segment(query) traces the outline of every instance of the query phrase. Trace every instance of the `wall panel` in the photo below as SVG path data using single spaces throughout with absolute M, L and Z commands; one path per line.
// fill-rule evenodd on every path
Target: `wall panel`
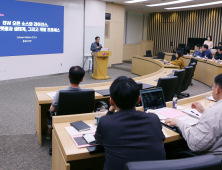
M 173 49 L 177 48 L 178 43 L 187 44 L 188 38 L 205 38 L 209 35 L 213 35 L 212 36 L 213 41 L 215 46 L 219 45 L 217 44 L 222 41 L 221 34 L 222 36 L 222 21 L 221 23 L 222 8 L 214 8 L 212 9 L 203 9 L 199 10 L 181 11 L 167 12 L 157 13 L 153 13 L 149 15 L 148 33 L 148 40 L 154 41 L 154 54 L 156 54 L 160 51 L 169 52 L 173 52 Z M 173 42 L 173 47 L 169 46 L 171 41 Z

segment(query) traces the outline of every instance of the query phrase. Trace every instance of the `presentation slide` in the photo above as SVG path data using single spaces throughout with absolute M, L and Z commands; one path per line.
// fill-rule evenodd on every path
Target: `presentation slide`
M 8 56 L 31 55 L 42 54 L 63 53 L 63 41 L 64 19 L 64 7 L 60 6 L 44 4 L 28 2 L 8 0 L 0 0 L 0 57 Z

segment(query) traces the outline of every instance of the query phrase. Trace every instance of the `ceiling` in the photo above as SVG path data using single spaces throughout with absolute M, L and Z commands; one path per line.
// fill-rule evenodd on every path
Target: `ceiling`
M 149 7 L 144 5 L 152 4 L 163 3 L 172 1 L 176 1 L 174 0 L 150 0 L 142 2 L 129 4 L 123 2 L 127 1 L 125 0 L 100 0 L 102 1 L 111 2 L 119 4 L 122 4 L 126 6 L 126 10 L 128 11 L 132 11 L 144 13 L 162 12 L 176 11 L 187 10 L 202 9 L 211 8 L 222 7 L 222 4 L 216 5 L 207 6 L 201 7 L 191 8 L 172 10 L 167 10 L 163 8 L 170 7 L 177 7 L 182 6 L 193 5 L 202 3 L 206 3 L 218 1 L 220 0 L 195 0 L 188 2 L 177 4 L 164 6 L 154 7 Z

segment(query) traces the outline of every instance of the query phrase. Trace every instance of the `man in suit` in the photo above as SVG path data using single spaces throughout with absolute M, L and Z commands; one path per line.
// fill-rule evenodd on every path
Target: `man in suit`
M 110 102 L 111 106 L 106 116 L 102 117 L 99 122 L 95 136 L 97 141 L 104 147 L 105 151 L 105 155 L 106 161 L 105 160 L 104 170 L 123 170 L 126 163 L 132 161 L 162 160 L 166 159 L 166 155 L 163 142 L 165 139 L 160 122 L 159 118 L 155 114 L 151 113 L 146 113 L 139 111 L 135 111 L 136 104 L 140 102 L 139 87 L 135 81 L 129 78 L 123 76 L 116 79 L 112 84 L 110 88 Z
M 204 44 L 203 45 L 201 50 L 201 54 L 200 57 L 204 58 L 205 56 L 209 59 L 212 59 L 212 54 L 210 50 L 208 49 L 208 45 Z
M 98 36 L 96 37 L 95 38 L 95 42 L 91 44 L 91 46 L 90 50 L 95 53 L 96 53 L 100 51 L 101 51 L 102 47 L 102 45 L 100 43 L 100 37 Z M 94 59 L 92 55 L 92 57 L 92 73 L 93 75 L 93 71 Z

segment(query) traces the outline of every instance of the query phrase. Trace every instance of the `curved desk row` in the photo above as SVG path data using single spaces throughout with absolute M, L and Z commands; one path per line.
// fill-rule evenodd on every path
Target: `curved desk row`
M 201 58 L 194 57 L 185 55 L 184 58 L 185 65 L 188 66 L 190 62 L 191 58 L 194 58 L 198 60 L 198 61 L 194 75 L 194 79 L 203 83 L 209 86 L 213 85 L 214 83 L 214 79 L 217 75 L 222 73 L 222 62 L 221 64 L 213 61 L 214 60 L 205 60 Z M 171 57 L 173 53 L 165 53 L 166 55 L 166 60 L 169 61 L 170 55 Z
M 52 170 L 68 170 L 75 166 L 77 170 L 82 168 L 78 166 L 84 166 L 85 169 L 88 165 L 92 166 L 92 162 L 86 163 L 88 161 L 93 161 L 94 165 L 103 164 L 104 158 L 104 153 L 90 155 L 87 149 L 85 148 L 78 149 L 69 135 L 65 129 L 65 127 L 70 126 L 70 122 L 79 121 L 81 120 L 87 123 L 94 124 L 95 113 L 90 113 L 86 114 L 64 116 L 53 117 L 53 123 L 52 146 L 53 150 L 52 161 Z M 136 73 L 144 76 L 134 78 L 135 81 L 148 84 L 155 85 L 157 84 L 156 80 L 162 77 L 167 77 L 168 74 L 172 73 L 173 70 L 180 69 L 176 66 L 168 66 L 164 65 L 161 61 L 143 57 L 137 56 L 133 56 L 133 65 L 132 72 Z M 36 96 L 35 100 L 36 106 L 36 129 L 40 145 L 42 145 L 42 132 L 46 130 L 46 112 L 51 104 L 52 100 L 46 93 L 53 92 L 59 89 L 66 88 L 65 86 L 58 87 L 35 88 Z M 215 103 L 213 102 L 205 103 L 205 94 L 185 99 L 179 100 L 178 104 L 183 107 L 190 108 L 192 101 L 198 101 L 203 104 L 206 109 L 210 107 Z M 163 132 L 166 137 L 165 143 L 176 141 L 182 138 L 176 133 L 164 127 L 163 128 Z M 81 88 L 88 88 L 97 90 L 108 89 L 112 82 L 108 82 L 106 83 L 102 83 L 82 85 Z M 96 100 L 101 100 L 108 99 L 109 96 L 105 97 L 98 93 L 95 93 Z M 171 107 L 171 102 L 167 102 L 167 107 Z M 143 107 L 138 107 L 137 110 L 143 110 Z M 94 163 L 98 160 L 98 164 Z

